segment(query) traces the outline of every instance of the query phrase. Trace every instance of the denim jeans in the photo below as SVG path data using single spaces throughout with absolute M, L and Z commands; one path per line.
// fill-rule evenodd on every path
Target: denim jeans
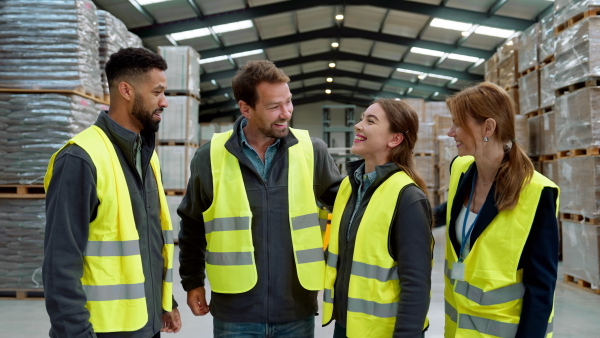
M 342 327 L 336 320 L 335 325 L 335 326 L 333 338 L 346 338 L 346 328 Z M 425 337 L 424 333 L 422 333 L 421 337 L 423 338 Z
M 214 338 L 314 338 L 314 324 L 315 316 L 312 315 L 304 319 L 296 321 L 276 323 L 241 323 L 225 322 L 213 317 Z

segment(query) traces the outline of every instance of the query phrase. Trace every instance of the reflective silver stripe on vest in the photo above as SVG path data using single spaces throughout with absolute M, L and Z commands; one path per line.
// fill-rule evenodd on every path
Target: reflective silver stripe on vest
M 125 256 L 140 255 L 140 251 L 139 244 L 138 240 L 132 240 L 128 241 L 88 241 L 86 248 L 83 255 L 86 256 Z
M 136 284 L 105 285 L 100 286 L 81 285 L 86 295 L 87 301 L 107 301 L 129 299 L 137 299 L 145 297 L 144 286 L 143 282 Z
M 382 282 L 386 282 L 392 280 L 398 280 L 397 266 L 388 269 L 380 267 L 375 265 L 371 265 L 355 261 L 352 262 L 351 274 L 362 277 L 376 279 Z
M 253 265 L 253 252 L 211 252 L 207 251 L 207 256 L 206 261 L 208 264 L 215 265 L 231 266 L 234 265 Z
M 452 270 L 448 268 L 449 264 L 447 260 L 445 260 L 445 264 L 444 269 L 446 277 L 451 281 L 451 284 L 454 284 L 454 280 L 451 278 L 451 274 Z
M 397 308 L 398 304 L 397 302 L 384 304 L 366 300 L 353 298 L 348 297 L 348 311 L 362 313 L 382 318 L 388 318 L 397 316 Z
M 315 262 L 324 261 L 324 252 L 322 248 L 317 248 L 313 249 L 309 249 L 296 251 L 296 255 L 298 264 L 310 263 Z
M 337 269 L 337 267 L 338 255 L 328 251 L 327 254 L 327 265 L 332 268 Z
M 250 217 L 230 217 L 226 218 L 216 218 L 210 221 L 205 222 L 205 234 L 218 231 L 227 231 L 246 230 L 250 229 Z
M 329 303 L 333 303 L 332 290 L 330 289 L 324 289 L 324 302 Z
M 453 322 L 456 322 L 457 320 L 457 311 L 451 304 L 446 301 L 445 302 L 445 312 L 450 318 Z
M 518 324 L 507 323 L 496 321 L 490 319 L 462 314 L 460 314 L 460 318 L 459 320 L 458 327 L 462 329 L 474 330 L 480 333 L 486 334 L 498 337 L 514 337 L 516 334 L 518 328 Z
M 171 230 L 163 230 L 163 236 L 165 245 L 166 244 L 174 244 L 174 232 Z
M 484 291 L 476 286 L 471 285 L 465 281 L 456 281 L 455 292 L 466 297 L 466 298 L 483 306 L 490 305 L 500 304 L 520 299 L 523 297 L 525 290 L 524 285 L 521 283 L 514 284 L 497 289 L 488 291 Z
M 318 215 L 317 213 L 313 213 L 311 214 L 303 215 L 292 218 L 292 228 L 294 231 L 312 227 L 315 226 L 319 226 L 318 219 Z
M 171 268 L 169 269 L 167 269 L 165 275 L 164 280 L 165 278 L 165 282 L 172 283 L 173 281 L 173 269 Z
M 553 332 L 553 321 L 554 317 L 550 323 L 548 323 L 548 324 L 546 332 L 546 336 L 547 335 Z
M 322 232 L 325 232 L 327 228 L 327 224 L 328 220 L 326 219 L 319 218 L 319 224 Z

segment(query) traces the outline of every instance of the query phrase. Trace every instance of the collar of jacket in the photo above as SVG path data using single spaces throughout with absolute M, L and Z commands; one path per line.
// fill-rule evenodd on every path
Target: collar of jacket
M 123 127 L 110 118 L 107 111 L 101 111 L 95 124 L 103 130 L 111 141 L 122 151 L 129 165 L 133 168 L 135 168 L 135 150 L 137 138 L 137 134 Z M 142 159 L 149 159 L 155 147 L 155 133 L 142 131 L 140 134 L 142 139 L 142 146 L 141 150 L 142 154 Z M 146 164 L 144 162 L 142 168 L 146 168 Z
M 372 183 L 368 190 L 373 190 L 386 180 L 391 175 L 401 170 L 396 164 L 392 162 L 387 163 L 382 165 L 375 166 L 376 178 Z M 354 177 L 354 172 L 365 162 L 364 159 L 348 162 L 346 166 L 349 178 L 352 185 L 358 185 Z
M 455 227 L 456 220 L 460 211 L 464 201 L 469 196 L 474 175 L 478 171 L 474 161 L 467 171 L 461 175 L 452 206 L 450 224 L 447 225 L 451 241 L 456 252 L 460 249 L 456 236 Z M 480 214 L 474 227 L 470 237 L 470 246 L 473 247 L 476 240 L 496 216 L 499 213 L 494 199 L 496 182 L 495 181 L 492 185 L 484 203 L 480 209 Z

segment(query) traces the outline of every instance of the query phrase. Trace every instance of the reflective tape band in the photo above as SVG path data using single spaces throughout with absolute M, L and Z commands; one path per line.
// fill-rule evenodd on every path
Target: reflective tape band
M 110 301 L 114 300 L 137 299 L 145 297 L 144 286 L 143 282 L 136 284 L 105 285 L 100 286 L 88 285 L 81 285 L 86 295 L 87 301 Z
M 308 214 L 295 217 L 292 218 L 292 228 L 294 231 L 308 228 L 316 226 L 319 226 L 318 217 L 317 213 L 311 213 L 313 214 Z
M 546 335 L 547 335 L 553 332 L 553 321 L 554 317 L 551 322 L 549 322 L 547 326 Z
M 451 281 L 451 284 L 454 284 L 454 280 L 451 278 L 451 274 L 452 270 L 448 268 L 449 264 L 447 260 L 445 260 L 445 264 L 444 269 L 446 277 Z
M 327 224 L 328 220 L 326 219 L 319 218 L 319 224 L 322 232 L 325 232 L 327 228 Z
M 498 337 L 513 337 L 517 334 L 518 324 L 500 322 L 485 318 L 467 315 L 465 314 L 460 314 L 458 326 L 461 329 L 474 330 L 480 333 Z
M 166 269 L 165 276 L 164 278 L 165 282 L 172 283 L 173 281 L 173 270 L 171 267 L 170 269 Z
M 388 318 L 397 316 L 397 308 L 398 304 L 397 302 L 384 304 L 366 300 L 354 298 L 348 298 L 348 311 L 353 312 L 363 313 L 369 315 L 382 318 Z
M 452 321 L 456 323 L 457 321 L 457 311 L 451 304 L 446 301 L 445 302 L 445 311 L 446 315 L 448 315 Z
M 360 262 L 354 261 L 352 263 L 351 274 L 362 277 L 376 279 L 382 282 L 386 282 L 392 280 L 398 280 L 397 265 L 391 268 L 383 268 L 375 265 L 371 265 Z
M 215 265 L 229 266 L 240 265 L 253 265 L 253 252 L 211 252 L 207 251 L 207 256 L 206 261 L 208 264 Z
M 223 231 L 227 231 L 246 230 L 250 229 L 250 217 L 230 217 L 226 218 L 216 218 L 212 220 L 205 222 L 205 234 L 208 234 L 212 232 Z
M 464 281 L 456 281 L 455 292 L 478 304 L 483 306 L 500 304 L 520 299 L 524 296 L 525 288 L 522 283 L 519 283 L 503 287 L 495 290 L 485 291 Z
M 139 244 L 138 240 L 132 240 L 128 241 L 88 241 L 86 248 L 83 255 L 86 256 L 127 256 L 140 255 L 140 251 Z
M 332 295 L 333 291 L 330 289 L 324 289 L 323 294 L 324 298 L 324 302 L 329 303 L 333 303 L 333 299 Z
M 327 266 L 334 268 L 337 268 L 338 255 L 328 251 L 327 256 Z
M 174 244 L 174 234 L 173 230 L 163 230 L 163 235 L 164 243 L 167 244 Z
M 324 252 L 322 248 L 314 248 L 316 249 L 312 249 L 300 250 L 296 251 L 297 262 L 298 264 L 311 263 L 315 262 L 324 261 Z

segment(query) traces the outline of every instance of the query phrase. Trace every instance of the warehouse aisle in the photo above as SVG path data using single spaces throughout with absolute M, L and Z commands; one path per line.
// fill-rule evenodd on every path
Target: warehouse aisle
M 597 337 L 600 330 L 600 295 L 595 295 L 565 284 L 561 277 L 557 285 L 556 300 L 555 338 L 588 338 Z M 34 301 L 0 300 L 0 338 L 28 338 L 47 337 L 49 324 L 43 301 Z M 426 338 L 443 338 L 443 268 L 444 228 L 439 228 L 434 230 L 436 245 L 434 256 L 435 264 L 433 275 L 432 299 L 429 316 L 431 324 L 430 330 L 426 334 Z M 185 293 L 179 283 L 175 283 L 175 296 L 180 305 L 184 329 L 172 337 L 183 338 L 208 338 L 212 336 L 212 317 L 208 315 L 204 317 L 194 317 L 186 306 Z M 333 334 L 333 325 L 324 328 L 320 327 L 320 315 L 316 320 L 316 338 L 330 338 Z M 171 337 L 168 333 L 162 337 Z M 562 270 L 559 266 L 560 277 Z M 180 280 L 176 275 L 175 281 Z M 176 247 L 176 256 L 178 251 Z

